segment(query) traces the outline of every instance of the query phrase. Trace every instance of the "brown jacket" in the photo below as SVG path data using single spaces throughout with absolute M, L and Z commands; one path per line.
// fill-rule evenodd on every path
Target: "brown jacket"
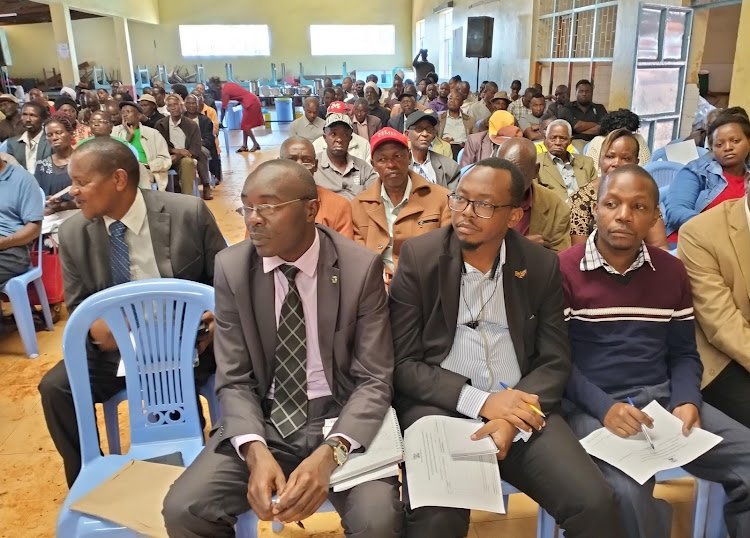
M 532 183 L 533 194 L 531 212 L 531 218 L 529 230 L 529 235 L 542 235 L 549 249 L 558 253 L 571 246 L 570 229 L 570 207 L 559 196 L 538 184 Z
M 475 132 L 476 128 L 476 123 L 474 119 L 470 116 L 462 112 L 461 111 L 461 116 L 466 132 L 467 137 Z M 437 137 L 442 138 L 447 120 L 447 116 L 449 112 L 447 111 L 440 113 L 438 117 L 439 119 L 437 127 Z
M 699 353 L 704 366 L 702 382 L 702 387 L 708 385 L 733 359 L 750 372 L 750 230 L 746 213 L 747 196 L 740 199 L 727 201 L 691 219 L 680 228 L 677 255 L 684 262 L 691 283 L 696 323 L 696 340 Z
M 450 211 L 447 205 L 449 190 L 436 184 L 431 183 L 413 171 L 409 171 L 412 182 L 412 188 L 409 199 L 401 210 L 394 223 L 393 264 L 397 267 L 399 252 L 403 241 L 441 227 L 450 223 Z M 390 241 L 381 192 L 382 181 L 378 179 L 351 201 L 354 230 L 354 240 L 380 255 L 384 252 Z

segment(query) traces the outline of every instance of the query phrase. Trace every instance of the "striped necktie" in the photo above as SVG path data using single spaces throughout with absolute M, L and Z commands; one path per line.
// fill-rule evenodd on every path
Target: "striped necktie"
M 115 221 L 109 226 L 111 247 L 111 255 L 110 262 L 113 285 L 118 285 L 131 281 L 129 248 L 125 240 L 125 236 L 126 226 L 120 221 Z

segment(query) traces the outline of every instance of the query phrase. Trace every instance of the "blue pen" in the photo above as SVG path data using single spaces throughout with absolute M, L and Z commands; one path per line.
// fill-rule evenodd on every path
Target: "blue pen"
M 655 447 L 648 433 L 647 432 L 645 425 L 641 423 L 640 426 L 641 426 L 641 430 L 646 438 L 647 441 L 652 449 L 655 450 Z M 634 403 L 630 397 L 627 398 L 629 404 L 634 407 L 635 407 Z
M 546 415 L 539 409 L 535 406 L 531 404 L 528 404 L 531 409 L 541 416 L 546 419 Z M 513 389 L 501 381 L 500 384 L 503 389 L 509 391 Z

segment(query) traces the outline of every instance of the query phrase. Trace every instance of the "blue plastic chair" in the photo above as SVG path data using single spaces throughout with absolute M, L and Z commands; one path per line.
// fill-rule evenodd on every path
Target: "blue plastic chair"
M 185 280 L 161 278 L 131 282 L 103 290 L 84 300 L 69 318 L 63 334 L 62 351 L 76 410 L 82 457 L 82 468 L 61 509 L 57 522 L 57 535 L 71 538 L 101 532 L 132 536 L 137 535 L 119 525 L 69 510 L 71 504 L 96 487 L 131 460 L 142 460 L 179 452 L 185 465 L 189 465 L 203 448 L 203 440 L 194 388 L 193 361 L 196 334 L 203 312 L 214 310 L 214 290 L 209 286 Z M 127 455 L 101 456 L 87 361 L 86 338 L 91 324 L 102 317 L 111 330 L 123 359 L 126 375 L 131 445 Z
M 456 159 L 456 161 L 460 164 L 463 153 L 465 148 L 462 148 L 458 153 Z
M 588 142 L 584 147 L 582 151 L 582 154 L 585 155 L 587 154 L 587 151 L 590 145 L 590 142 Z
M 40 230 L 38 241 L 38 251 L 37 266 L 31 268 L 24 273 L 8 280 L 0 289 L 0 293 L 7 296 L 11 304 L 16 325 L 29 358 L 37 358 L 39 354 L 35 327 L 27 290 L 29 284 L 33 284 L 40 302 L 47 330 L 52 331 L 54 327 L 46 293 L 42 279 L 42 271 L 43 235 Z M 44 192 L 40 189 L 43 202 L 45 198 Z
M 683 164 L 667 161 L 656 161 L 653 160 L 642 167 L 652 176 L 660 188 L 671 185 L 672 182 L 677 173 L 685 166 Z
M 258 519 L 252 511 L 248 511 L 238 517 L 237 523 L 235 527 L 236 534 L 236 538 L 257 538 L 257 533 Z M 537 538 L 555 538 L 556 524 L 554 519 L 541 506 L 538 508 L 537 523 Z M 503 501 L 507 512 L 509 496 L 514 494 L 523 493 L 513 486 L 502 480 Z M 335 510 L 333 506 L 327 499 L 316 513 L 334 512 Z M 272 522 L 272 529 L 275 533 L 279 533 L 283 527 L 282 523 Z
M 8 143 L 7 139 L 0 144 L 0 152 L 5 153 L 7 153 Z

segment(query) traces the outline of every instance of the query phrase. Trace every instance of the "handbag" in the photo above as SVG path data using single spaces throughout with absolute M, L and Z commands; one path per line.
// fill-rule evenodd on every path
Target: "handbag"
M 46 237 L 49 239 L 50 247 L 45 245 L 46 241 L 37 244 L 36 248 L 32 248 L 31 255 L 32 264 L 35 268 L 39 262 L 38 249 L 42 248 L 41 264 L 42 272 L 42 282 L 50 305 L 64 302 L 64 288 L 61 267 L 58 250 L 58 246 L 51 234 Z M 35 289 L 32 285 L 29 290 L 29 298 L 31 303 L 35 305 L 41 305 Z

